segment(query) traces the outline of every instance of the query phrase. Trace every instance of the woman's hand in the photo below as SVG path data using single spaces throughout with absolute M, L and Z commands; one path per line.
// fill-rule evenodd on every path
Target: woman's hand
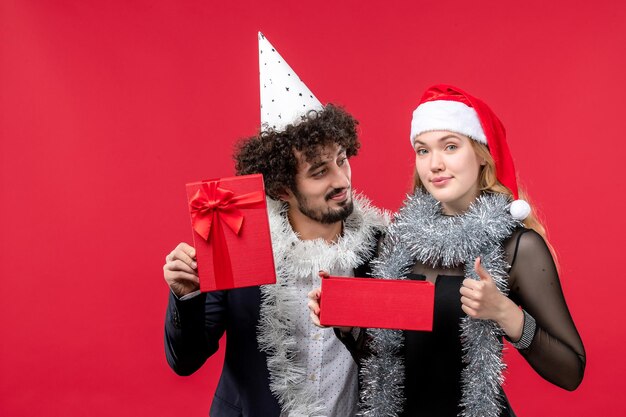
M 491 276 L 482 265 L 479 257 L 475 261 L 474 268 L 480 279 L 477 280 L 466 278 L 460 290 L 461 296 L 462 309 L 469 317 L 480 319 L 488 319 L 496 321 L 502 328 L 511 340 L 515 340 L 520 339 L 523 325 L 523 313 L 516 304 L 500 292 Z

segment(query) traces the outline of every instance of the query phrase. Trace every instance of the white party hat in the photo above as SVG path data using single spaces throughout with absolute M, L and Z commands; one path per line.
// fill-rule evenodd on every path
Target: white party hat
M 273 129 L 281 132 L 288 124 L 296 124 L 302 120 L 310 110 L 322 110 L 323 106 L 261 32 L 258 32 L 259 48 L 260 95 L 261 103 L 261 130 Z

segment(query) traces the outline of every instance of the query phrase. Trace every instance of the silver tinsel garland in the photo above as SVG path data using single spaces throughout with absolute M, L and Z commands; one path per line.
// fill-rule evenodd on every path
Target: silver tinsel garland
M 297 280 L 316 274 L 321 270 L 329 271 L 336 267 L 343 269 L 358 267 L 372 257 L 376 248 L 376 236 L 378 231 L 383 230 L 388 222 L 388 215 L 371 206 L 369 200 L 355 193 L 354 198 L 355 207 L 353 212 L 344 222 L 344 233 L 335 244 L 329 245 L 323 239 L 309 240 L 301 240 L 291 227 L 286 215 L 287 205 L 268 198 L 268 211 L 277 279 L 276 285 L 266 285 L 261 287 L 261 303 L 257 337 L 260 350 L 267 353 L 267 365 L 270 375 L 270 389 L 277 399 L 284 415 L 295 417 L 320 417 L 326 415 L 323 401 L 313 389 L 305 383 L 306 376 L 306 365 L 298 355 L 298 345 L 295 334 L 296 318 L 302 315 L 308 316 L 308 310 L 302 310 L 301 303 L 296 286 Z
M 492 277 L 501 293 L 507 295 L 507 266 L 501 244 L 521 223 L 511 217 L 509 210 L 510 200 L 506 195 L 486 193 L 481 195 L 462 216 L 446 216 L 442 214 L 440 204 L 429 194 L 419 190 L 413 195 L 408 197 L 389 229 L 378 258 L 374 263 L 373 276 L 392 279 L 405 278 L 416 261 L 435 267 L 455 267 L 464 264 L 466 277 L 478 279 L 473 267 L 475 259 L 480 255 L 482 264 Z M 461 376 L 462 396 L 460 404 L 462 417 L 497 417 L 502 407 L 500 386 L 503 382 L 502 341 L 502 331 L 495 321 L 475 319 L 465 316 L 460 323 L 461 337 L 465 367 Z M 404 363 L 402 358 L 403 332 L 398 330 L 369 329 L 367 333 L 370 355 L 363 363 L 361 369 L 362 386 L 361 393 L 360 414 L 369 417 L 393 417 L 401 413 L 404 400 Z

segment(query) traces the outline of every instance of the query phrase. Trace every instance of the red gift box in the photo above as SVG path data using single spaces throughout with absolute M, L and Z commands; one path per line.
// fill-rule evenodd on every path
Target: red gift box
M 190 211 L 200 286 L 202 292 L 276 283 L 276 279 L 262 175 L 248 175 L 210 180 L 187 184 L 186 188 Z
M 434 303 L 434 285 L 426 281 L 361 278 L 330 277 L 322 279 L 322 293 L 320 305 L 320 321 L 322 325 L 331 326 L 345 326 L 356 327 L 432 331 L 432 327 Z

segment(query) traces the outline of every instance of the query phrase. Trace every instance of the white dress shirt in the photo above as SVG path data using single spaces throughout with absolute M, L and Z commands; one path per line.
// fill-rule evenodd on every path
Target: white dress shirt
M 325 407 L 324 415 L 330 417 L 352 417 L 357 413 L 358 390 L 358 373 L 357 366 L 348 350 L 336 336 L 332 328 L 320 328 L 314 325 L 310 318 L 310 311 L 307 305 L 308 300 L 307 295 L 310 291 L 321 286 L 321 280 L 317 271 L 309 276 L 298 279 L 297 289 L 301 303 L 301 312 L 296 320 L 296 331 L 295 335 L 299 350 L 297 359 L 306 365 L 307 375 L 306 383 L 312 388 Z M 353 270 L 348 270 L 335 269 L 328 272 L 332 275 L 345 276 L 353 276 Z

